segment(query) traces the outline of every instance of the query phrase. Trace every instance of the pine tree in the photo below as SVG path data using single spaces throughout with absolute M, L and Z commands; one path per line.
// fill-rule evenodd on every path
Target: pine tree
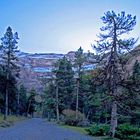
M 19 101 L 18 105 L 19 103 L 18 107 L 17 111 L 18 109 L 18 115 L 25 115 L 26 114 L 27 106 L 27 94 L 26 96 L 27 92 L 27 91 L 25 87 L 23 86 L 25 85 L 20 85 L 20 87 L 18 91 L 19 95 Z
M 56 105 L 57 110 L 61 111 L 65 109 L 70 109 L 72 101 L 74 85 L 74 73 L 72 69 L 72 65 L 71 65 L 70 61 L 67 60 L 66 57 L 63 57 L 63 58 L 59 60 L 58 64 L 58 68 L 55 72 L 56 76 Z
M 8 99 L 9 103 L 9 107 L 8 105 L 9 109 L 9 113 L 10 112 L 15 114 L 16 113 L 17 99 L 16 97 L 17 93 L 17 89 L 16 85 L 17 83 L 15 77 L 14 77 L 11 75 L 10 74 L 9 81 L 9 101 Z M 0 95 L 1 99 L 0 97 L 1 103 L 1 110 L 3 114 L 4 112 L 5 106 L 4 102 L 5 104 L 5 98 L 6 86 L 7 82 L 6 71 L 4 67 L 2 66 L 0 66 L 0 80 L 1 78 L 0 83 Z
M 18 49 L 17 42 L 18 44 L 17 40 L 19 39 L 18 36 L 17 32 L 13 34 L 11 27 L 8 27 L 5 34 L 4 33 L 4 37 L 1 38 L 2 43 L 1 46 L 1 55 L 2 59 L 1 60 L 1 64 L 5 67 L 6 71 L 6 77 L 7 81 L 6 84 L 5 101 L 5 113 L 4 117 L 5 121 L 7 119 L 8 111 L 8 105 L 9 89 L 10 91 L 9 86 L 9 80 L 11 75 L 15 77 L 16 76 L 18 76 L 19 70 L 19 69 L 16 62 L 18 61 L 17 57 L 16 56 L 17 51 L 18 53 L 17 47 Z
M 136 16 L 132 17 L 130 14 L 126 15 L 125 16 L 125 12 L 121 12 L 120 14 L 117 14 L 113 11 L 109 11 L 101 18 L 104 24 L 104 25 L 101 29 L 102 34 L 101 32 L 99 35 L 100 40 L 98 41 L 96 47 L 94 44 L 93 46 L 101 57 L 103 61 L 105 74 L 104 81 L 105 84 L 106 82 L 106 87 L 108 87 L 108 92 L 112 99 L 112 105 L 111 118 L 110 133 L 110 137 L 114 137 L 117 125 L 117 103 L 118 105 L 117 98 L 118 92 L 120 92 L 119 85 L 120 80 L 124 79 L 123 78 L 122 75 L 123 69 L 121 65 L 122 64 L 121 57 L 122 54 L 126 53 L 126 51 L 131 50 L 136 41 L 134 38 L 124 39 L 122 36 L 127 33 L 128 33 L 133 30 L 133 29 L 136 24 Z
M 76 96 L 76 120 L 78 117 L 79 103 L 79 94 L 80 86 L 79 88 L 80 84 L 81 76 L 82 72 L 81 69 L 82 71 L 82 66 L 85 60 L 83 52 L 83 49 L 81 47 L 76 51 L 75 56 L 75 65 L 77 70 L 76 73 L 76 78 L 77 82 L 76 80 L 77 85 Z
M 27 116 L 30 114 L 33 118 L 33 113 L 34 115 L 36 101 L 35 100 L 36 91 L 33 89 L 32 88 L 29 92 L 29 95 L 27 103 L 28 101 L 27 105 L 28 103 L 27 112 Z
M 55 103 L 56 99 L 56 89 L 55 85 L 51 80 L 46 87 L 45 92 L 44 90 L 45 96 L 44 110 L 44 114 L 48 119 L 49 121 L 51 118 L 55 118 L 56 114 L 55 116 L 56 112 L 56 101 Z

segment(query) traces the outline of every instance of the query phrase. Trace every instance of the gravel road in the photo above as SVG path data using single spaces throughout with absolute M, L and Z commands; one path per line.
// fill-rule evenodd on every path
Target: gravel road
M 14 126 L 7 128 L 1 128 L 0 131 L 0 140 L 92 140 L 94 139 L 88 136 L 81 135 L 80 133 L 73 131 L 69 129 L 62 128 L 54 124 L 48 122 L 44 122 L 44 120 L 39 118 L 33 118 L 28 120 L 16 123 Z

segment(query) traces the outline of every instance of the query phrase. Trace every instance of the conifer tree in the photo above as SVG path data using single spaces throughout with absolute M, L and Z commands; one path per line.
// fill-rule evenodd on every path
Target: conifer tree
M 117 108 L 118 100 L 117 102 L 118 92 L 120 92 L 119 85 L 120 82 L 123 78 L 124 74 L 122 74 L 123 71 L 121 55 L 125 53 L 129 50 L 131 50 L 136 41 L 134 38 L 123 39 L 125 38 L 122 36 L 131 31 L 132 31 L 134 27 L 136 24 L 136 16 L 132 17 L 132 15 L 128 14 L 126 16 L 125 12 L 120 12 L 122 13 L 117 14 L 113 11 L 109 11 L 105 13 L 105 15 L 100 19 L 102 19 L 104 26 L 100 29 L 102 33 L 99 34 L 99 41 L 97 41 L 97 45 L 93 45 L 93 46 L 101 57 L 101 59 L 104 65 L 102 68 L 104 69 L 105 76 L 104 76 L 103 80 L 106 85 L 107 89 L 107 92 L 110 96 L 112 100 L 111 120 L 110 129 L 110 137 L 114 137 L 117 125 Z
M 25 115 L 27 108 L 27 94 L 26 96 L 27 92 L 27 91 L 25 87 L 23 86 L 25 85 L 20 85 L 18 92 L 19 94 L 19 102 L 17 108 L 18 106 L 17 112 L 18 110 L 18 115 L 23 115 L 24 114 Z
M 58 68 L 55 72 L 56 76 L 56 93 L 57 113 L 58 111 L 59 110 L 70 109 L 72 102 L 73 93 L 74 85 L 74 73 L 72 69 L 72 65 L 71 65 L 70 61 L 68 61 L 66 57 L 64 57 L 58 61 Z M 59 114 L 58 112 L 57 114 Z
M 17 44 L 18 44 L 17 40 L 19 39 L 18 36 L 17 32 L 13 34 L 11 27 L 8 27 L 5 34 L 4 35 L 1 39 L 2 43 L 1 46 L 1 51 L 0 49 L 1 53 L 0 52 L 1 56 L 1 64 L 5 67 L 6 77 L 6 82 L 7 80 L 6 84 L 5 99 L 5 113 L 4 117 L 5 121 L 7 119 L 8 111 L 8 105 L 9 89 L 10 91 L 9 86 L 9 80 L 11 75 L 15 77 L 18 76 L 19 72 L 19 66 L 18 68 L 16 61 L 17 63 L 18 59 L 16 55 L 17 51 L 18 52 L 17 48 L 18 48 Z
M 82 66 L 85 60 L 82 47 L 81 47 L 76 51 L 75 56 L 75 65 L 77 70 L 76 73 L 76 78 L 77 82 L 76 80 L 77 85 L 76 88 L 77 88 L 76 93 L 76 119 L 78 119 L 78 115 L 79 103 L 79 92 L 80 86 L 79 88 L 82 71 L 80 70 L 82 70 Z
M 35 100 L 36 91 L 33 89 L 32 88 L 29 92 L 28 102 L 27 105 L 28 103 L 27 112 L 27 116 L 30 114 L 33 118 L 33 113 L 34 115 L 36 101 Z

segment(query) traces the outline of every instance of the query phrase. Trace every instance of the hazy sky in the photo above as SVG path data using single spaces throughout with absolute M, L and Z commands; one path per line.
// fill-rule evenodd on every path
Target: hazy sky
M 11 26 L 14 31 L 19 33 L 20 40 L 19 41 L 19 49 L 24 52 L 41 53 L 41 52 L 46 53 L 54 52 L 57 53 L 67 53 L 68 51 L 77 50 L 81 45 L 84 51 L 92 50 L 90 43 L 93 43 L 96 38 L 96 35 L 100 32 L 99 28 L 102 26 L 102 22 L 100 18 L 104 15 L 105 12 L 109 10 L 113 10 L 117 13 L 123 11 L 130 14 L 137 16 L 137 24 L 132 34 L 133 37 L 140 37 L 140 0 L 0 0 L 0 37 L 4 34 L 7 27 Z

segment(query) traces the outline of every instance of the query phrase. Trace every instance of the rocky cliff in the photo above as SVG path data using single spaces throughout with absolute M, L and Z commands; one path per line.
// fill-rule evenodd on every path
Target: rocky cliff
M 72 51 L 66 54 L 45 53 L 41 54 L 36 54 L 38 53 L 32 54 L 20 52 L 18 55 L 20 68 L 20 78 L 19 82 L 23 83 L 27 89 L 31 89 L 33 88 L 37 90 L 37 92 L 41 93 L 43 91 L 43 87 L 48 79 L 52 78 L 52 71 L 54 68 L 54 64 L 60 59 L 65 56 L 66 56 L 68 60 L 69 60 L 74 64 L 75 57 L 75 52 Z M 134 50 L 129 53 L 125 55 L 127 60 L 126 67 L 128 74 L 126 75 L 131 74 L 135 61 L 138 60 L 140 63 L 140 45 L 134 49 Z M 91 70 L 95 68 L 96 66 L 96 64 L 94 64 L 95 60 L 94 57 L 89 57 L 89 60 L 84 63 L 83 68 L 85 70 Z M 87 55 L 86 53 L 85 55 Z
M 50 53 L 36 54 L 38 53 L 32 54 L 20 52 L 18 55 L 20 68 L 20 78 L 19 82 L 24 84 L 24 85 L 27 89 L 31 89 L 33 88 L 37 90 L 37 92 L 41 92 L 43 91 L 43 87 L 47 80 L 51 78 L 52 78 L 52 71 L 54 68 L 54 64 L 60 59 L 65 56 L 67 57 L 67 59 L 71 61 L 73 65 L 75 57 L 75 52 L 72 51 L 66 54 L 60 54 Z M 85 61 L 83 68 L 83 69 L 88 70 L 90 70 L 94 68 L 94 66 L 92 63 L 86 62 Z M 45 81 L 42 80 L 44 79 Z

